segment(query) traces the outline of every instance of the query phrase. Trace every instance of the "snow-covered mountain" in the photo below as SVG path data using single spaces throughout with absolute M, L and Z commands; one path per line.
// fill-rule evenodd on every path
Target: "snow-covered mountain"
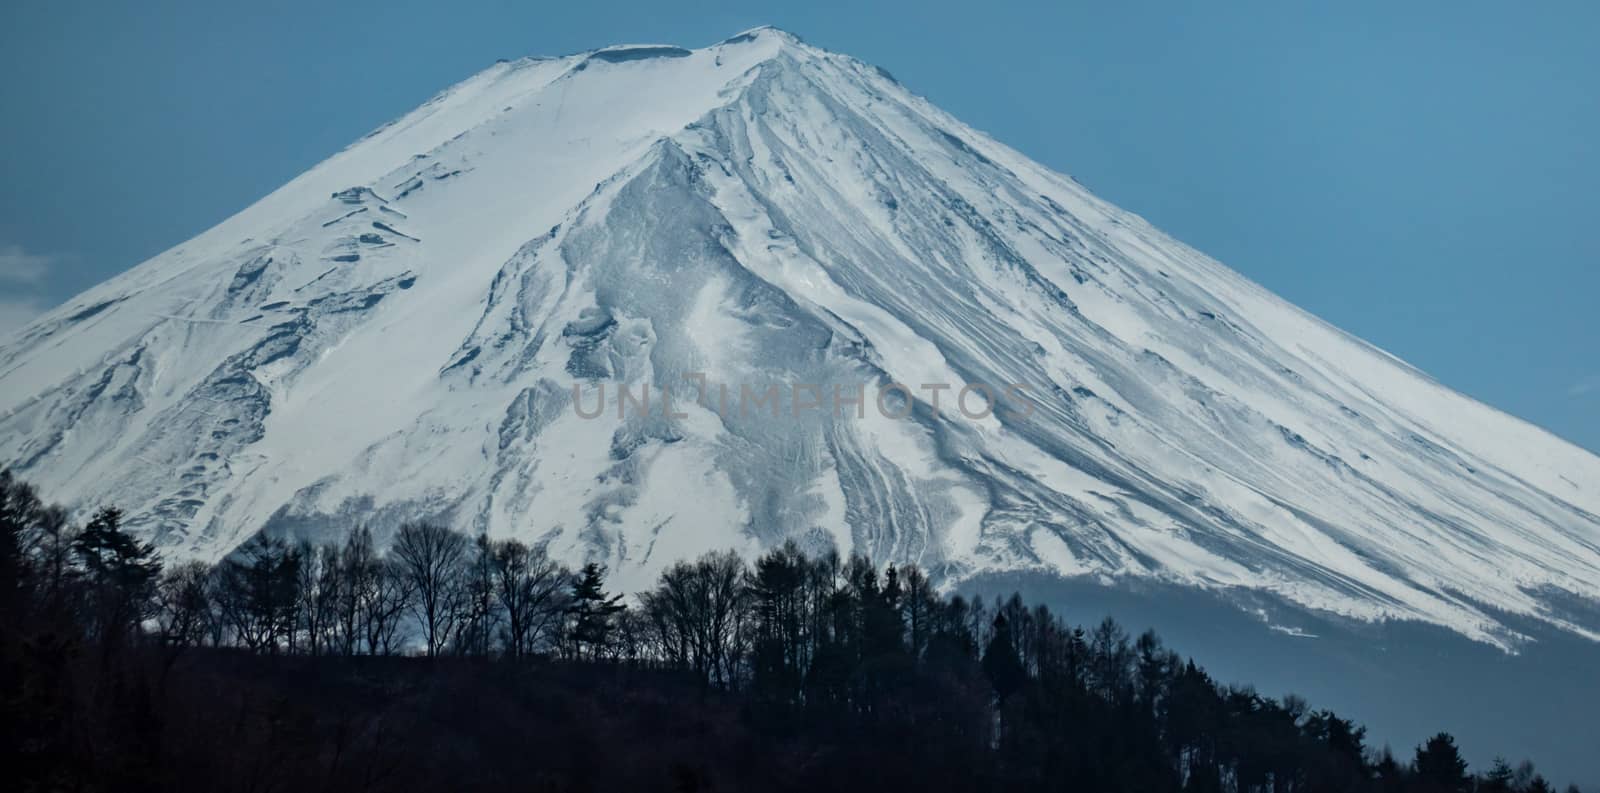
M 213 229 L 75 298 L 0 345 L 0 455 L 54 499 L 122 505 L 168 555 L 219 558 L 259 529 L 314 536 L 363 521 L 435 518 L 472 531 L 543 541 L 561 557 L 606 562 L 624 589 L 643 585 L 666 563 L 710 549 L 757 550 L 788 538 L 922 564 L 951 580 L 997 570 L 1140 578 L 1264 595 L 1358 619 L 1417 618 L 1504 646 L 1517 638 L 1503 615 L 1529 616 L 1600 641 L 1600 626 L 1567 605 L 1600 601 L 1600 458 L 1445 388 L 1402 362 L 1330 326 L 930 105 L 881 70 L 764 27 L 700 50 L 640 45 L 499 63 L 374 132 Z M 953 403 L 963 385 L 1018 386 L 1027 406 L 969 419 Z M 673 410 L 616 412 L 619 384 L 672 387 Z M 782 386 L 782 411 L 722 409 L 719 394 Z M 872 395 L 896 382 L 919 397 L 909 418 L 882 415 Z M 866 386 L 866 409 L 833 410 L 833 387 Z M 823 408 L 795 411 L 793 384 L 820 384 Z M 937 411 L 924 384 L 949 384 Z

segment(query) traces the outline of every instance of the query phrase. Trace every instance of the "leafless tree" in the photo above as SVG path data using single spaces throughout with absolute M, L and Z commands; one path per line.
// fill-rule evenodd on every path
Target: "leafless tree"
M 456 622 L 456 634 L 454 642 L 457 652 L 486 658 L 490 653 L 496 628 L 503 615 L 496 594 L 496 584 L 492 545 L 486 535 L 480 534 L 473 540 L 463 563 L 462 578 L 462 605 L 460 617 Z
M 464 570 L 469 544 L 465 536 L 440 525 L 425 523 L 407 523 L 400 528 L 390 553 L 398 563 L 412 593 L 412 609 L 421 624 L 429 655 L 437 655 L 443 650 L 466 606 L 466 592 Z
M 276 652 L 291 638 L 295 613 L 298 554 L 280 539 L 257 535 L 215 569 L 216 582 L 214 590 L 219 614 L 238 642 L 257 652 Z
M 339 552 L 337 573 L 339 582 L 334 600 L 333 632 L 335 645 L 341 654 L 352 655 L 358 651 L 366 634 L 363 622 L 368 602 L 376 585 L 379 561 L 370 529 L 364 526 L 358 526 L 350 532 Z
M 658 644 L 665 650 L 668 660 L 696 671 L 709 682 L 723 686 L 733 686 L 742 659 L 745 636 L 745 565 L 737 554 L 730 551 L 706 554 L 693 563 L 680 562 L 663 572 L 655 590 L 639 596 Z
M 524 657 L 536 652 L 540 645 L 559 633 L 568 602 L 567 592 L 572 575 L 568 570 L 550 558 L 541 546 L 529 547 L 515 540 L 506 540 L 492 544 L 493 581 L 495 597 L 505 617 L 505 647 L 507 654 L 514 658 Z
M 407 570 L 396 559 L 380 558 L 372 567 L 368 587 L 360 602 L 360 621 L 369 653 L 376 655 L 388 655 L 395 651 L 401 621 L 404 614 L 413 604 L 414 590 Z
M 211 597 L 211 566 L 201 561 L 193 560 L 165 569 L 157 588 L 157 624 L 163 643 L 172 648 L 184 648 L 203 644 L 212 633 L 212 624 L 215 619 Z
M 337 644 L 335 625 L 338 618 L 338 609 L 343 581 L 341 574 L 340 547 L 331 544 L 319 546 L 302 543 L 298 551 L 300 562 L 297 571 L 297 627 L 305 633 L 306 641 L 305 650 L 313 655 L 319 655 Z

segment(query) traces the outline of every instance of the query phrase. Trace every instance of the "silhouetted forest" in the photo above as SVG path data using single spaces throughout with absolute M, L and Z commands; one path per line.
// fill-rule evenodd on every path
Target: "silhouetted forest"
M 1292 697 L 1279 700 L 1220 684 L 1149 632 L 1133 637 L 1110 618 L 1088 629 L 1069 625 L 1041 605 L 941 595 L 920 570 L 781 547 L 748 564 L 731 551 L 675 564 L 632 600 L 608 591 L 602 567 L 568 571 L 536 546 L 466 536 L 428 524 L 399 525 L 381 548 L 368 527 L 320 547 L 258 535 L 220 564 L 163 563 L 151 547 L 125 532 L 117 509 L 102 509 L 80 528 L 8 472 L 0 474 L 0 693 L 11 790 L 464 791 L 1272 791 L 1551 791 L 1529 763 L 1470 773 L 1450 736 L 1441 732 L 1400 757 L 1366 745 L 1362 726 Z

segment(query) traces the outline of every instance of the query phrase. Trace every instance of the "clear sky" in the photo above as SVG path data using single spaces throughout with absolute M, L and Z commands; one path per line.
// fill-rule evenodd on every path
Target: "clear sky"
M 501 57 L 566 53 L 614 43 L 665 42 L 698 48 L 757 24 L 776 24 L 816 44 L 873 62 L 960 118 L 1079 181 L 1307 309 L 1419 366 L 1448 385 L 1600 451 L 1600 200 L 1600 2 L 1088 3 L 800 2 L 764 7 L 754 2 L 309 2 L 6 0 L 0 21 L 0 328 L 10 325 L 207 228 L 374 128 Z

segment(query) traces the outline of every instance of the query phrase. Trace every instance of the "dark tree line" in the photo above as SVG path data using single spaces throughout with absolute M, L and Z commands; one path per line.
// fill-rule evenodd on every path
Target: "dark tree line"
M 607 590 L 603 567 L 567 570 L 538 546 L 466 536 L 431 524 L 405 524 L 381 550 L 366 526 L 322 546 L 259 535 L 218 564 L 162 564 L 152 549 L 123 530 L 121 512 L 103 508 L 81 529 L 8 472 L 0 472 L 0 691 L 6 752 L 23 790 L 250 789 L 748 789 L 877 789 L 879 780 L 924 790 L 1331 791 L 1539 793 L 1553 788 L 1529 766 L 1497 765 L 1474 777 L 1447 733 L 1430 738 L 1404 760 L 1366 744 L 1364 728 L 1331 712 L 1220 684 L 1149 631 L 1134 638 L 1110 618 L 1087 630 L 1014 596 L 994 602 L 943 594 L 914 566 L 880 568 L 863 557 L 809 556 L 790 543 L 749 563 L 730 551 L 674 564 L 631 603 Z M 462 702 L 490 703 L 506 713 L 491 734 Z M 635 741 L 591 756 L 594 745 L 626 735 Z M 410 653 L 432 660 L 384 660 Z

